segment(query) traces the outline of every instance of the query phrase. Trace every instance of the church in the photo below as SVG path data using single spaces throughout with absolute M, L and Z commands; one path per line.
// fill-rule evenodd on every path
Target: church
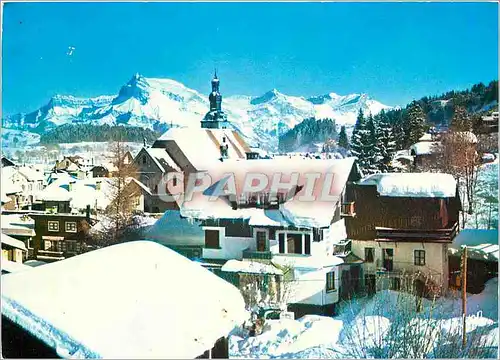
M 144 146 L 134 159 L 138 174 L 137 179 L 143 191 L 144 199 L 144 211 L 150 213 L 161 213 L 170 209 L 178 209 L 178 204 L 163 202 L 159 195 L 166 190 L 159 188 L 162 178 L 167 174 L 173 172 L 181 173 L 186 177 L 191 173 L 207 170 L 211 164 L 227 160 L 244 159 L 254 159 L 259 156 L 248 145 L 240 133 L 233 129 L 222 107 L 222 96 L 219 89 L 220 81 L 216 72 L 211 82 L 212 91 L 209 95 L 209 110 L 200 122 L 200 128 L 187 128 L 175 127 L 171 128 L 153 143 L 151 147 Z

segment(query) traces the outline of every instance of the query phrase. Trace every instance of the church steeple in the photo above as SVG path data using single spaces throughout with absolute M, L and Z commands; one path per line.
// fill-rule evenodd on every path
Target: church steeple
M 214 76 L 211 82 L 212 86 L 212 91 L 209 96 L 210 106 L 210 111 L 221 111 L 222 96 L 221 95 L 219 91 L 219 86 L 220 82 L 217 76 L 217 73 L 215 69 Z
M 202 128 L 227 128 L 227 118 L 226 114 L 222 111 L 222 97 L 219 90 L 220 81 L 217 75 L 217 70 L 215 69 L 213 77 L 211 81 L 212 90 L 209 96 L 209 100 L 210 106 L 209 111 L 201 122 Z

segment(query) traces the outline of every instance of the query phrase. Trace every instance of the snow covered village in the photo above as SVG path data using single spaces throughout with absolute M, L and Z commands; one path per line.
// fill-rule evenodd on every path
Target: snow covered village
M 238 87 L 255 89 L 223 62 L 216 63 L 208 52 L 203 60 L 212 64 L 200 79 L 200 92 L 168 77 L 149 77 L 136 72 L 112 95 L 82 96 L 81 91 L 51 96 L 39 109 L 2 114 L 1 216 L 1 295 L 2 358 L 102 358 L 175 359 L 220 358 L 245 359 L 270 358 L 326 359 L 395 358 L 498 358 L 498 175 L 498 73 L 460 82 L 468 86 L 449 85 L 440 93 L 408 89 L 410 101 L 392 107 L 363 93 L 289 96 L 274 89 L 259 96 L 235 95 Z M 11 32 L 47 6 L 41 3 L 4 8 L 4 62 L 15 75 L 31 62 L 19 63 Z M 148 19 L 176 10 L 180 21 L 208 13 L 206 9 L 252 8 L 242 4 L 198 4 L 199 10 L 179 4 L 132 4 L 122 12 L 149 12 Z M 108 21 L 104 4 L 86 4 L 73 8 L 67 3 L 64 13 L 102 10 L 95 23 L 98 27 Z M 68 47 L 60 70 L 77 69 L 81 42 Z M 471 20 L 498 4 L 457 4 Z M 15 38 L 22 43 L 35 34 L 28 24 Z M 208 44 L 228 41 L 217 26 Z M 34 32 L 51 33 L 59 23 L 55 19 Z M 84 16 L 73 24 L 63 23 L 69 34 L 85 23 Z M 405 6 L 405 4 L 364 4 L 368 12 L 380 6 Z M 88 88 L 100 89 L 99 79 L 86 78 Z M 48 80 L 42 86 L 44 94 L 59 88 Z M 319 6 L 324 11 L 342 8 L 332 3 Z M 3 97 L 15 88 L 7 78 Z M 133 55 L 128 61 L 137 69 L 140 62 Z M 301 88 L 306 86 L 293 78 L 291 83 Z M 113 14 L 120 4 L 108 4 Z M 486 60 L 498 68 L 498 58 Z M 311 10 L 313 4 L 294 4 Z M 225 27 L 240 31 L 238 23 Z M 293 4 L 275 4 L 281 10 Z M 428 13 L 445 14 L 430 7 Z

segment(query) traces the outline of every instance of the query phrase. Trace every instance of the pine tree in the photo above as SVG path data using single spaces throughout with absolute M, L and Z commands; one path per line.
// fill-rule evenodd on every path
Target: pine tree
M 365 141 L 365 151 L 366 163 L 365 172 L 369 173 L 369 174 L 378 172 L 378 162 L 380 159 L 380 150 L 378 145 L 377 134 L 377 128 L 373 116 L 370 114 L 366 123 L 366 126 L 368 131 L 368 135 Z
M 472 127 L 472 122 L 469 115 L 467 111 L 464 107 L 458 105 L 455 109 L 453 117 L 450 124 L 450 128 L 454 131 L 464 132 L 466 131 L 470 131 Z
M 341 126 L 341 129 L 339 134 L 338 145 L 343 148 L 347 150 L 350 147 L 348 139 L 346 132 L 346 128 L 345 126 Z
M 359 110 L 358 116 L 356 124 L 354 128 L 351 143 L 351 155 L 358 157 L 358 164 L 364 174 L 371 174 L 377 171 L 375 165 L 376 161 L 375 156 L 375 144 L 373 143 L 374 135 L 370 129 L 374 130 L 373 117 L 371 120 L 371 124 L 365 120 L 362 110 Z
M 414 101 L 408 106 L 406 113 L 406 120 L 404 124 L 405 135 L 405 139 L 404 146 L 407 148 L 413 144 L 417 143 L 424 133 L 425 132 L 426 116 L 422 108 L 418 102 Z
M 390 172 L 394 170 L 391 165 L 392 159 L 396 149 L 396 142 L 394 136 L 392 127 L 387 116 L 386 116 L 384 111 L 382 111 L 379 116 L 378 139 L 378 146 L 380 154 L 380 159 L 378 163 L 378 169 L 382 172 Z

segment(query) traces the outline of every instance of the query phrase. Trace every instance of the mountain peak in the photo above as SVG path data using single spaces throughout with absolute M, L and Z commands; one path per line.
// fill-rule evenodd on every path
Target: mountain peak
M 139 74 L 140 73 L 135 73 L 129 81 L 121 88 L 117 97 L 115 98 L 114 103 L 122 102 L 130 98 L 135 98 L 143 104 L 147 103 L 149 96 L 149 85 L 146 78 Z
M 275 88 L 273 88 L 273 89 L 266 92 L 266 93 L 259 97 L 253 98 L 250 103 L 253 105 L 256 105 L 268 102 L 274 99 L 284 95 L 281 93 Z

